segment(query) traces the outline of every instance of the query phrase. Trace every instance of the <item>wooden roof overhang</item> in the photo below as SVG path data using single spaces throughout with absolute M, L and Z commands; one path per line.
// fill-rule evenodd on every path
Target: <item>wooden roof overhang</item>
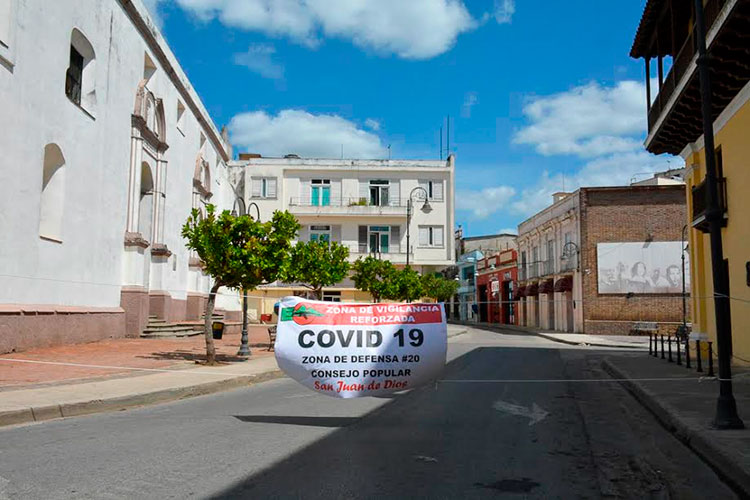
M 696 54 L 695 43 L 691 31 L 675 56 L 673 65 L 648 112 L 649 135 L 646 146 L 649 151 L 655 154 L 669 153 L 675 155 L 680 154 L 686 145 L 696 141 L 703 134 L 699 75 L 693 62 Z M 750 0 L 737 0 L 708 48 L 711 70 L 713 121 L 718 116 L 750 79 Z M 642 19 L 631 54 L 640 57 L 659 57 L 658 52 L 644 44 L 645 30 L 655 22 Z M 710 0 L 706 5 L 706 18 L 709 29 L 717 20 L 720 10 L 732 0 Z M 647 5 L 646 11 L 656 9 L 657 5 L 669 4 L 668 0 L 651 0 Z M 672 104 L 675 92 L 680 92 Z

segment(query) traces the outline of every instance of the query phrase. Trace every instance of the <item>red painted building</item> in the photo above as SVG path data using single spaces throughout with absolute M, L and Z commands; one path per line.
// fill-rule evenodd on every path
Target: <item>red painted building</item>
M 479 320 L 483 322 L 518 325 L 518 320 L 517 304 L 513 301 L 513 295 L 517 286 L 517 251 L 512 248 L 484 258 L 477 262 L 477 300 L 479 304 Z

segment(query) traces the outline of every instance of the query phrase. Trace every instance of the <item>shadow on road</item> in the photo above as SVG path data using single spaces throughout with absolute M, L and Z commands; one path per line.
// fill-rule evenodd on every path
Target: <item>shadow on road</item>
M 596 483 L 584 431 L 571 398 L 567 397 L 568 385 L 472 383 L 467 381 L 518 378 L 567 378 L 558 351 L 547 349 L 516 349 L 501 347 L 480 347 L 456 359 L 446 366 L 442 378 L 468 382 L 425 386 L 393 399 L 363 417 L 268 416 L 253 415 L 234 417 L 246 422 L 327 427 L 338 429 L 264 470 L 252 474 L 212 498 L 390 498 L 417 497 L 444 498 L 491 497 L 502 491 L 517 491 L 536 497 L 579 497 Z M 536 425 L 529 425 L 529 419 L 499 411 L 492 406 L 499 400 L 530 408 L 535 402 L 549 412 L 549 417 Z
M 348 426 L 361 419 L 357 417 L 322 417 L 300 416 L 283 416 L 261 415 L 241 415 L 233 417 L 241 421 L 253 423 L 266 423 L 290 425 L 339 428 Z

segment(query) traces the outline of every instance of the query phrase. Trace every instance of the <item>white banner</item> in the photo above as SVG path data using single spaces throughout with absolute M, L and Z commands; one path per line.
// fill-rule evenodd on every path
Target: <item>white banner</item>
M 348 398 L 367 396 L 382 396 L 428 383 L 438 377 L 446 362 L 447 328 L 443 304 L 399 303 L 356 304 L 313 301 L 295 297 L 285 297 L 280 304 L 275 352 L 278 365 L 287 375 L 309 388 L 333 397 Z

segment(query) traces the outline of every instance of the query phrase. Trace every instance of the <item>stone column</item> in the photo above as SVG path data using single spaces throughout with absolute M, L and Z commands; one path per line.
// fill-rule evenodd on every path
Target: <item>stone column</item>
M 126 231 L 130 233 L 136 233 L 138 230 L 140 193 L 142 154 L 143 151 L 142 140 L 139 129 L 133 125 L 131 137 L 131 146 L 130 165 L 128 181 L 128 195 L 127 218 Z M 151 235 L 142 235 L 148 237 Z

